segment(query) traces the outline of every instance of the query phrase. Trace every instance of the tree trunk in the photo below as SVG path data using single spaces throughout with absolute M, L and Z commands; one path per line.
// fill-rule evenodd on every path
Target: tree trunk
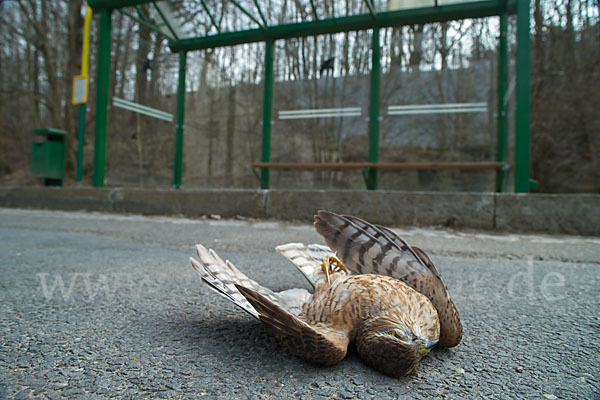
M 229 88 L 228 99 L 228 113 L 226 137 L 225 162 L 225 184 L 229 187 L 233 186 L 233 171 L 234 149 L 234 139 L 236 124 L 236 86 L 233 82 Z
M 161 97 L 160 88 L 160 81 L 162 73 L 161 69 L 161 63 L 158 58 L 160 54 L 162 45 L 164 38 L 160 35 L 156 34 L 154 35 L 153 54 L 153 58 L 151 74 L 150 89 L 150 93 L 151 97 L 157 99 Z
M 415 71 L 419 70 L 420 63 L 422 59 L 422 49 L 423 35 L 424 25 L 421 24 L 410 27 L 413 33 L 413 46 L 410 51 L 409 60 L 409 67 L 411 71 Z
M 148 85 L 147 78 L 147 71 L 143 68 L 149 52 L 150 46 L 149 42 L 151 33 L 150 29 L 144 26 L 140 26 L 138 34 L 138 56 L 135 60 L 136 72 L 136 84 L 135 99 L 137 103 L 145 105 L 147 102 L 147 89 Z M 144 185 L 144 149 L 142 139 L 142 135 L 148 137 L 148 132 L 140 114 L 135 112 L 135 120 L 138 154 L 138 170 L 140 184 Z
M 42 0 L 41 5 L 42 13 L 39 20 L 36 24 L 40 40 L 39 45 L 39 49 L 44 60 L 44 66 L 48 81 L 49 91 L 48 103 L 53 127 L 59 128 L 63 128 L 61 117 L 61 102 L 62 98 L 61 94 L 60 85 L 58 77 L 56 53 L 56 45 L 50 43 L 51 38 L 48 36 L 49 28 L 48 21 L 52 20 L 49 8 L 49 2 Z
M 124 97 L 124 90 L 126 75 L 126 70 L 128 65 L 127 60 L 123 61 L 123 53 L 128 54 L 128 50 L 123 48 L 129 44 L 127 40 L 123 40 L 124 33 L 123 32 L 123 23 L 125 18 L 123 15 L 115 13 L 115 20 L 113 32 L 114 40 L 113 42 L 114 54 L 112 58 L 112 66 L 110 74 L 110 82 L 109 99 L 115 96 L 122 98 Z
M 26 61 L 28 72 L 28 76 L 30 83 L 30 97 L 33 109 L 33 118 L 34 126 L 41 127 L 40 106 L 41 92 L 40 94 L 39 80 L 40 72 L 39 63 L 39 59 L 36 51 L 32 51 L 33 47 L 29 42 L 26 47 Z
M 447 21 L 440 24 L 440 40 L 438 44 L 438 51 L 440 55 L 441 59 L 441 71 L 445 71 L 447 68 L 449 49 L 447 43 L 448 25 Z
M 75 171 L 76 166 L 77 148 L 77 132 L 75 128 L 77 125 L 75 118 L 80 114 L 73 110 L 79 110 L 79 105 L 76 106 L 71 104 L 71 95 L 72 81 L 73 77 L 81 73 L 81 56 L 83 37 L 83 19 L 80 13 L 80 4 L 72 1 L 68 3 L 68 25 L 67 29 L 68 35 L 68 53 L 66 70 L 68 71 L 64 76 L 64 101 L 63 128 L 69 133 L 68 137 L 67 158 L 67 171 Z

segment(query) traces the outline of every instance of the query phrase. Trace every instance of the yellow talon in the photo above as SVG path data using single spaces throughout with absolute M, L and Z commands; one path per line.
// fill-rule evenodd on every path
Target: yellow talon
M 322 259 L 321 267 L 326 276 L 328 284 L 330 284 L 330 274 L 337 272 L 348 272 L 348 271 L 344 264 L 336 257 L 332 255 L 328 255 L 327 257 Z
M 327 283 L 330 284 L 330 264 L 329 257 L 325 258 L 323 258 L 322 261 L 321 267 L 326 277 Z
M 332 266 L 332 272 L 344 272 L 348 273 L 348 269 L 345 266 L 342 261 L 340 261 L 337 257 L 329 255 L 329 259 L 330 263 Z

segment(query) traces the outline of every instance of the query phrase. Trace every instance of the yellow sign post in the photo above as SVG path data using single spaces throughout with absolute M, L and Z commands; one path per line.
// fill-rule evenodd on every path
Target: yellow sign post
M 82 51 L 81 74 L 73 78 L 72 104 L 83 104 L 87 102 L 88 88 L 88 71 L 89 39 L 92 11 L 90 7 L 86 5 L 86 13 L 84 23 L 84 30 Z
M 83 170 L 83 151 L 85 136 L 85 124 L 86 106 L 88 94 L 88 65 L 89 43 L 90 29 L 92 14 L 92 10 L 86 3 L 86 10 L 84 22 L 84 27 L 82 51 L 81 74 L 73 78 L 72 103 L 80 105 L 80 109 L 78 135 L 78 143 L 77 166 L 76 177 L 77 185 L 81 185 Z

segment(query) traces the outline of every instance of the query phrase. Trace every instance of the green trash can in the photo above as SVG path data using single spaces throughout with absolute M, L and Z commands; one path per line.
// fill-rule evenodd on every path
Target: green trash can
M 66 159 L 66 138 L 67 132 L 60 130 L 49 128 L 32 130 L 37 139 L 32 145 L 31 166 L 31 172 L 34 177 L 43 178 L 46 186 L 62 186 L 65 177 Z

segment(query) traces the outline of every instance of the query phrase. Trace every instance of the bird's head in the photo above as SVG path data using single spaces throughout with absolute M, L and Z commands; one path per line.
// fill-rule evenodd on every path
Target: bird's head
M 383 374 L 394 377 L 401 377 L 416 372 L 419 361 L 438 343 L 438 339 L 426 339 L 417 327 L 409 321 L 396 318 L 378 317 L 364 322 L 357 338 L 357 350 L 364 361 Z

